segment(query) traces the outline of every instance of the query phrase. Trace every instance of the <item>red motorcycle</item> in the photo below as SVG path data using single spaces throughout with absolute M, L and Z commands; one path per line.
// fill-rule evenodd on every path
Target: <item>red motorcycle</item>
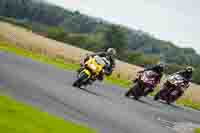
M 136 80 L 133 82 L 135 83 L 134 86 L 133 86 L 129 89 L 130 90 L 126 92 L 125 96 L 128 97 L 134 97 L 135 100 L 138 100 L 140 97 L 145 96 L 146 96 L 153 91 L 153 90 L 157 84 L 156 78 L 158 77 L 156 76 L 160 76 L 155 72 L 150 70 L 148 71 L 146 71 L 142 73 L 138 73 Z
M 167 80 L 163 85 L 161 90 L 155 95 L 154 100 L 156 100 L 156 101 L 160 99 L 166 101 L 168 105 L 169 104 L 170 104 L 174 102 L 182 96 L 187 88 L 188 88 L 190 83 L 188 81 L 184 81 L 186 80 L 181 76 L 177 74 L 174 75 L 170 76 L 169 76 Z

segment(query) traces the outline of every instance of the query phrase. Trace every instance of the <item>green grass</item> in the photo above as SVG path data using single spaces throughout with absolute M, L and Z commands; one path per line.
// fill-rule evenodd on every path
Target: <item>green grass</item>
M 118 85 L 125 88 L 131 87 L 130 86 L 132 83 L 132 81 L 120 79 L 115 78 L 111 76 L 107 77 L 106 78 L 106 82 L 109 83 Z
M 34 53 L 30 51 L 20 48 L 18 48 L 13 45 L 11 46 L 9 43 L 5 42 L 0 42 L 0 50 L 2 51 L 14 53 L 17 55 L 18 55 L 31 58 L 31 59 L 42 62 L 42 63 L 51 64 L 52 64 L 60 68 L 66 69 L 69 70 L 75 70 L 79 68 L 79 65 L 78 64 L 74 64 L 70 63 L 69 64 L 64 62 L 64 59 L 52 59 L 46 56 L 40 54 Z
M 195 133 L 200 133 L 200 128 L 197 128 L 195 131 Z
M 74 124 L 74 123 L 63 120 L 63 119 L 52 116 L 45 112 L 41 112 L 40 110 L 24 104 L 16 102 L 15 100 L 9 97 L 4 96 L 0 96 L 0 129 L 1 133 L 95 133 L 95 131 L 86 127 Z
M 198 110 L 200 110 L 200 103 L 195 103 L 197 102 L 192 101 L 192 99 L 179 99 L 176 103 L 180 105 L 192 108 Z

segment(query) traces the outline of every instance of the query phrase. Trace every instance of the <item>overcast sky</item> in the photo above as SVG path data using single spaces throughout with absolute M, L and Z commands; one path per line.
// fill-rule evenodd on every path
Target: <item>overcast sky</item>
M 171 41 L 178 45 L 182 47 L 192 47 L 196 49 L 200 53 L 200 0 L 46 0 L 52 3 L 62 6 L 66 8 L 74 10 L 78 10 L 83 13 L 93 16 L 100 17 L 106 20 L 117 23 L 129 26 L 130 27 L 148 32 L 161 39 Z

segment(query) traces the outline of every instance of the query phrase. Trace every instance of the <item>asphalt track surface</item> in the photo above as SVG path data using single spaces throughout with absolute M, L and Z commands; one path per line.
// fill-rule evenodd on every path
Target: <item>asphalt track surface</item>
M 98 132 L 105 133 L 176 133 L 175 128 L 178 124 L 192 123 L 196 124 L 200 124 L 200 112 L 197 111 L 176 106 L 170 106 L 160 102 L 153 101 L 152 98 L 142 98 L 141 101 L 137 101 L 123 97 L 126 90 L 117 86 L 100 83 L 96 83 L 84 90 L 72 87 L 72 83 L 76 78 L 76 73 L 56 68 L 53 66 L 33 61 L 29 59 L 4 52 L 0 52 L 0 91 L 10 95 L 23 102 L 34 105 L 44 111 L 46 111 L 77 123 L 85 124 L 92 128 L 95 128 Z

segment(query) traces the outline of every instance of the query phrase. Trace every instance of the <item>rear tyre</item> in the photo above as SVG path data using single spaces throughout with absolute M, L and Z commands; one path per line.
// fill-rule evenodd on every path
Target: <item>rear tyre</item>
M 160 92 L 159 92 L 154 96 L 154 100 L 157 101 L 160 99 Z

